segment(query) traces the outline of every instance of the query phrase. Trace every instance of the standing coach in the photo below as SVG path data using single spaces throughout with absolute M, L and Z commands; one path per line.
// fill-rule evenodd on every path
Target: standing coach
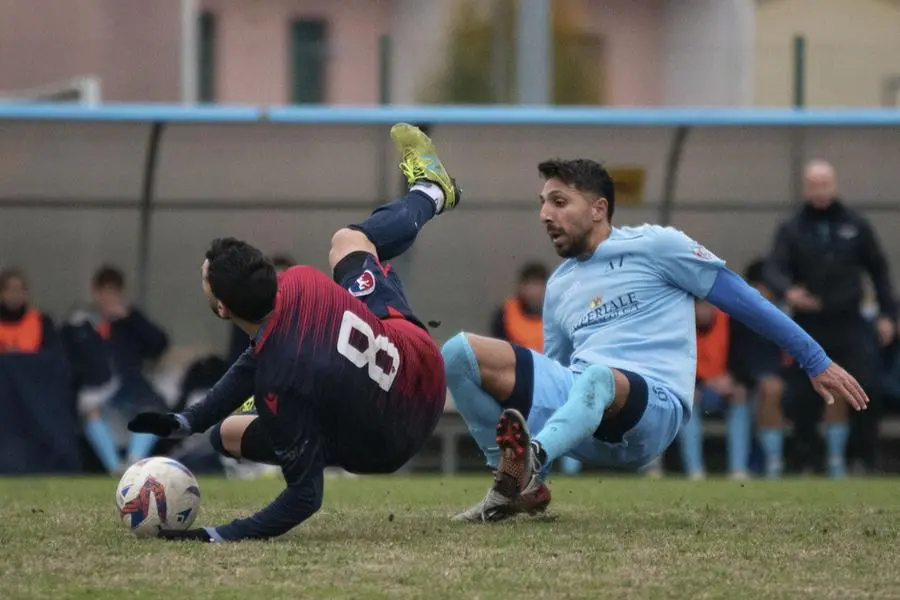
M 803 176 L 804 206 L 779 227 L 766 271 L 767 282 L 774 292 L 790 306 L 795 320 L 821 344 L 827 353 L 857 379 L 872 399 L 870 410 L 855 414 L 851 450 L 869 469 L 874 468 L 877 440 L 878 399 L 877 344 L 888 345 L 894 337 L 897 309 L 890 281 L 888 265 L 871 225 L 862 215 L 844 205 L 836 196 L 836 178 L 834 168 L 825 161 L 817 160 L 806 164 Z M 841 478 L 845 471 L 845 453 L 849 431 L 847 404 L 835 403 L 824 408 L 828 473 L 832 478 Z M 800 369 L 796 368 L 790 382 L 791 397 L 796 403 L 795 426 L 799 436 L 815 433 L 821 402 Z M 874 286 L 879 306 L 876 337 L 860 311 L 863 295 L 862 274 L 868 272 Z

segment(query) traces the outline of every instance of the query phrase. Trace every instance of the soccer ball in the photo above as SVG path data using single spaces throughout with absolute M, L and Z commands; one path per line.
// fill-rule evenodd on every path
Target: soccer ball
M 139 537 L 156 537 L 160 530 L 184 530 L 190 527 L 198 513 L 200 505 L 200 492 L 198 482 L 190 471 L 178 461 L 164 457 L 152 457 L 136 462 L 126 471 L 119 482 L 116 491 L 116 503 L 121 520 L 128 529 Z

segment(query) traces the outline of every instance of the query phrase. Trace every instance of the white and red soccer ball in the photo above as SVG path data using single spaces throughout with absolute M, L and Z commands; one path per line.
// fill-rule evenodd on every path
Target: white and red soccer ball
M 184 530 L 189 528 L 194 521 L 200 508 L 200 491 L 197 481 L 191 472 L 179 462 L 165 457 L 151 457 L 134 463 L 123 475 L 116 488 L 116 503 L 121 520 L 128 529 L 139 537 L 157 537 L 159 530 Z

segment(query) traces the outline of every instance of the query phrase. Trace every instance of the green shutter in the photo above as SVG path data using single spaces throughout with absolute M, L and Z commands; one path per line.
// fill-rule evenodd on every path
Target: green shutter
M 210 103 L 215 102 L 215 52 L 216 18 L 214 14 L 209 12 L 204 12 L 200 15 L 199 22 L 198 59 L 199 63 L 198 70 L 199 79 L 198 84 L 198 101 L 202 103 Z
M 291 30 L 291 101 L 298 104 L 311 103 L 325 103 L 325 85 L 327 30 L 326 22 L 321 20 L 297 20 L 292 23 Z

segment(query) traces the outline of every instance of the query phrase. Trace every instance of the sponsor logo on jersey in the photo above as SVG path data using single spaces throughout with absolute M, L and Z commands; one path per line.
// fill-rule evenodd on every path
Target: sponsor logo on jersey
M 349 292 L 355 297 L 361 297 L 371 294 L 375 288 L 375 279 L 373 273 L 367 269 L 358 277 L 348 289 Z
M 638 311 L 641 308 L 635 292 L 630 292 L 603 302 L 602 302 L 602 298 L 596 298 L 591 303 L 591 308 L 575 325 L 570 332 L 572 333 L 584 327 L 603 324 L 613 320 Z M 601 303 L 595 307 L 593 303 L 599 300 Z
M 691 249 L 693 254 L 697 257 L 703 260 L 716 260 L 717 258 L 715 255 L 698 242 L 694 242 Z

